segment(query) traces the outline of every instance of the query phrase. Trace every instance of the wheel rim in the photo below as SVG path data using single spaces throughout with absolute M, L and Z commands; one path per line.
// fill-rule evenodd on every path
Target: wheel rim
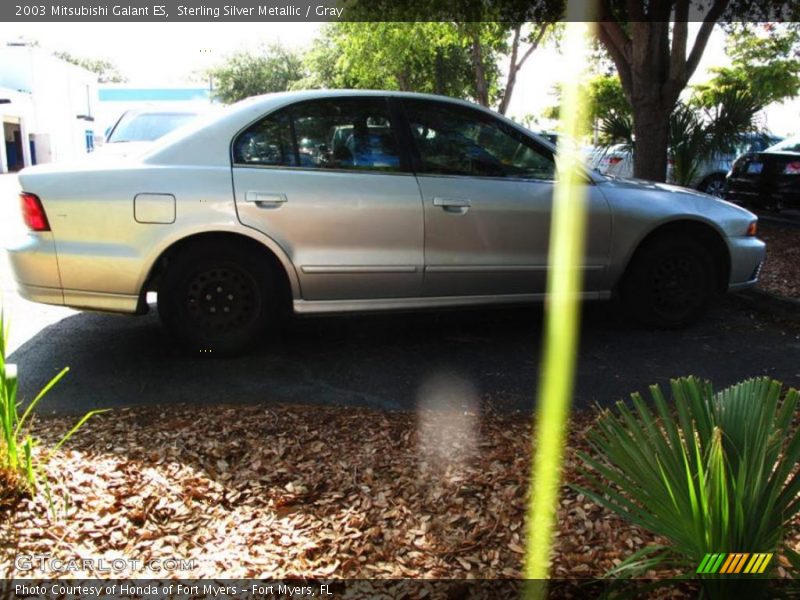
M 237 267 L 229 265 L 220 265 L 202 270 L 195 274 L 187 283 L 185 297 L 185 305 L 189 316 L 194 323 L 209 333 L 222 334 L 238 331 L 253 323 L 258 316 L 260 305 L 258 287 L 254 279 L 245 271 Z
M 722 197 L 723 195 L 725 184 L 724 180 L 719 179 L 715 179 L 706 184 L 705 189 L 705 193 L 718 197 Z
M 671 318 L 680 318 L 692 311 L 702 302 L 703 270 L 699 265 L 696 257 L 683 254 L 675 254 L 663 258 L 655 267 L 652 272 L 652 284 L 651 293 L 655 310 L 663 316 Z

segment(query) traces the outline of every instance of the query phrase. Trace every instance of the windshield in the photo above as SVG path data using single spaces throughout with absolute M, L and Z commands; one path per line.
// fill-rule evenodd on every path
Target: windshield
M 796 152 L 800 153 L 800 136 L 796 136 L 794 137 L 788 138 L 766 149 L 767 152 L 775 151 L 786 152 Z
M 194 113 L 173 113 L 162 112 L 158 113 L 126 113 L 117 124 L 109 136 L 107 143 L 153 141 L 191 121 L 198 115 Z

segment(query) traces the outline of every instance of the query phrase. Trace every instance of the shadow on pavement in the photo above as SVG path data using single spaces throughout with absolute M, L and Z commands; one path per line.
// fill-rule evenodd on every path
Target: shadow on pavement
M 507 411 L 530 409 L 534 403 L 541 352 L 541 308 L 510 309 L 295 319 L 275 339 L 265 341 L 247 356 L 225 360 L 188 356 L 174 344 L 154 314 L 138 318 L 90 313 L 76 314 L 44 329 L 9 356 L 20 367 L 20 399 L 28 400 L 65 365 L 71 372 L 51 391 L 39 407 L 42 413 L 76 414 L 95 408 L 188 404 L 261 404 L 292 403 L 357 406 L 388 410 L 414 410 L 425 387 L 446 381 L 451 395 L 437 400 L 455 408 Z M 589 304 L 585 309 L 575 407 L 608 404 L 650 384 L 667 382 L 671 377 L 694 374 L 713 379 L 718 388 L 747 377 L 768 374 L 796 387 L 800 381 L 800 334 L 760 318 L 732 301 L 726 301 L 695 327 L 681 331 L 648 330 L 629 323 L 608 303 Z

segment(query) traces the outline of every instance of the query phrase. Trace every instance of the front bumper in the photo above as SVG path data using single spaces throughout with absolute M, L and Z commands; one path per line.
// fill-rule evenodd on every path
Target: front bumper
M 766 255 L 766 244 L 754 236 L 728 238 L 731 261 L 731 269 L 728 290 L 733 291 L 745 289 L 755 285 Z

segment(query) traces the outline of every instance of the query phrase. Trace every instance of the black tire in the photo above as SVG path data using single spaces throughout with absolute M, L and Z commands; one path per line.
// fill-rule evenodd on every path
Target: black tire
M 228 356 L 240 353 L 254 343 L 265 330 L 271 316 L 276 314 L 275 289 L 272 273 L 263 256 L 240 245 L 215 241 L 196 245 L 179 253 L 170 259 L 158 287 L 158 312 L 164 324 L 190 352 L 210 356 Z
M 717 173 L 709 176 L 702 182 L 698 188 L 698 190 L 716 197 L 723 198 L 726 186 L 726 178 L 724 174 Z
M 631 263 L 621 286 L 621 297 L 626 308 L 639 322 L 663 328 L 683 328 L 699 320 L 706 312 L 715 294 L 716 271 L 711 253 L 702 245 L 690 239 L 682 237 L 661 237 L 650 241 L 638 250 Z

